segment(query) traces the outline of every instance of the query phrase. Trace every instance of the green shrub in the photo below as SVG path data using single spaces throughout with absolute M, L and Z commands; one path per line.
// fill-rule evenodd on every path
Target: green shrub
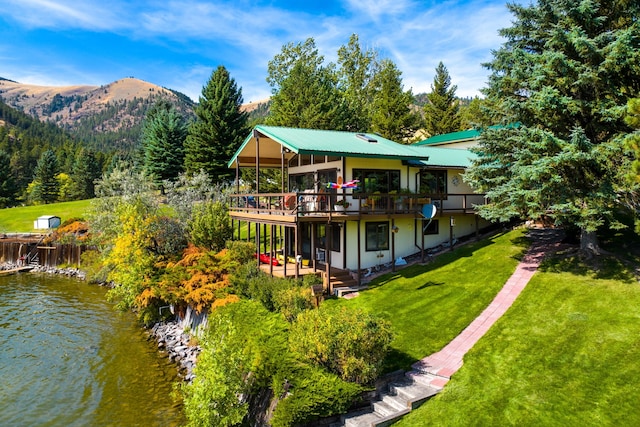
M 336 310 L 311 310 L 300 314 L 292 325 L 290 333 L 290 349 L 302 357 L 306 357 L 318 366 L 322 366 L 346 380 L 364 384 L 373 380 L 378 376 L 392 339 L 390 323 L 362 310 L 342 308 Z
M 250 264 L 257 269 L 256 265 L 255 250 L 255 245 L 253 242 L 235 241 L 230 240 L 226 242 L 226 247 L 228 251 L 229 256 L 233 259 L 239 263 L 243 264 L 248 263 L 251 261 L 254 261 Z
M 231 224 L 227 206 L 224 202 L 220 201 L 212 202 L 208 201 L 202 203 L 196 204 L 193 209 L 193 215 L 189 223 L 191 242 L 197 246 L 209 249 L 215 251 L 219 251 L 223 249 L 227 240 L 231 238 L 232 234 Z
M 273 297 L 273 301 L 275 310 L 281 313 L 287 321 L 291 322 L 295 320 L 299 314 L 313 308 L 313 297 L 310 287 L 303 287 L 293 284 L 291 286 L 283 289 L 275 290 Z
M 254 390 L 271 384 L 273 375 L 277 375 L 282 367 L 292 365 L 287 350 L 286 323 L 278 316 L 268 312 L 256 301 L 242 301 L 218 308 L 211 313 L 206 332 L 202 340 L 202 351 L 195 369 L 196 377 L 192 383 L 183 386 L 185 412 L 190 426 L 225 426 L 238 425 L 248 413 L 248 396 Z
M 288 390 L 283 392 L 274 412 L 271 422 L 272 427 L 288 427 L 298 425 L 312 421 L 316 419 L 346 412 L 351 405 L 361 392 L 362 386 L 344 381 L 334 374 L 329 373 L 318 367 L 300 365 L 293 371 L 288 372 Z

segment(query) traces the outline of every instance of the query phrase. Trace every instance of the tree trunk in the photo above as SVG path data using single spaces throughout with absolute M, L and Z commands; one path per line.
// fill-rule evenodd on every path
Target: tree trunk
M 602 251 L 599 245 L 599 242 L 596 231 L 586 231 L 585 229 L 581 229 L 580 244 L 580 252 L 588 258 L 601 255 Z

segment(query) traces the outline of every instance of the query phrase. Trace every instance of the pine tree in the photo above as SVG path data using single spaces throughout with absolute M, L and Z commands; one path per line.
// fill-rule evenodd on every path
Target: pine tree
M 59 171 L 58 161 L 55 154 L 52 150 L 46 150 L 41 155 L 37 163 L 34 173 L 33 188 L 31 194 L 31 198 L 34 202 L 48 204 L 56 201 L 59 193 L 59 183 L 56 177 Z
M 428 102 L 424 107 L 426 127 L 426 131 L 432 136 L 459 131 L 460 130 L 461 120 L 459 113 L 459 102 L 456 96 L 457 85 L 451 86 L 451 80 L 447 69 L 441 61 L 437 66 L 433 84 L 431 86 L 431 92 L 427 94 Z
M 389 139 L 400 142 L 406 141 L 411 138 L 419 127 L 420 118 L 417 114 L 411 111 L 410 105 L 413 99 L 411 91 L 404 91 L 401 78 L 401 73 L 393 62 L 389 60 L 382 60 L 380 72 L 375 77 L 374 85 L 376 89 L 372 105 L 371 130 Z
M 93 151 L 85 148 L 78 150 L 74 158 L 71 173 L 72 185 L 70 197 L 74 200 L 80 200 L 89 199 L 95 197 L 95 181 L 101 176 L 102 166 Z
M 620 206 L 624 180 L 620 177 L 626 163 L 622 141 L 631 129 L 624 121 L 623 113 L 628 100 L 640 96 L 640 3 L 623 0 L 607 0 L 577 3 L 560 0 L 540 0 L 529 6 L 507 5 L 515 17 L 513 26 L 500 32 L 507 40 L 487 66 L 492 72 L 484 93 L 495 108 L 494 118 L 504 125 L 517 124 L 483 132 L 478 150 L 479 158 L 465 176 L 479 191 L 486 192 L 490 203 L 481 209 L 484 218 L 504 220 L 512 218 L 534 219 L 548 215 L 556 224 L 580 230 L 582 252 L 589 257 L 600 252 L 596 231 L 601 227 L 620 228 L 613 214 Z
M 5 208 L 13 205 L 15 202 L 17 191 L 17 187 L 12 174 L 9 155 L 5 151 L 0 151 L 0 208 Z
M 187 139 L 185 145 L 185 166 L 187 173 L 192 174 L 203 170 L 215 181 L 231 180 L 236 175 L 227 168 L 227 163 L 249 132 L 247 124 L 247 114 L 240 110 L 243 101 L 241 89 L 237 88 L 235 81 L 223 66 L 219 66 L 212 74 L 206 86 L 202 88 L 202 93 L 195 111 L 197 118 L 189 127 Z
M 188 128 L 183 117 L 178 113 L 170 102 L 161 98 L 148 112 L 143 127 L 142 145 L 144 152 L 143 168 L 156 184 L 161 186 L 163 180 L 174 180 L 184 169 L 184 146 L 188 132 Z

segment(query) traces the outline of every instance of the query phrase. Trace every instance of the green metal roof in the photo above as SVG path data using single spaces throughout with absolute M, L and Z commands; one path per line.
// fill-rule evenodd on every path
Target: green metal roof
M 426 166 L 435 167 L 466 168 L 470 167 L 472 162 L 477 156 L 475 153 L 465 149 L 458 149 L 435 147 L 424 146 L 420 148 L 428 155 L 428 160 L 422 160 L 421 163 Z
M 275 142 L 295 154 L 306 154 L 325 155 L 345 157 L 380 158 L 406 160 L 427 160 L 428 154 L 422 149 L 413 145 L 403 145 L 373 133 L 365 133 L 338 131 L 305 129 L 281 127 L 258 125 L 245 140 L 229 162 L 229 167 L 233 167 L 237 159 L 246 157 L 255 153 L 256 134 L 261 141 L 258 148 L 261 154 L 275 159 L 276 154 L 273 144 L 263 144 L 262 140 L 266 139 Z
M 434 136 L 418 142 L 413 145 L 419 146 L 424 145 L 439 144 L 460 141 L 472 139 L 476 138 L 480 136 L 480 130 L 475 129 L 468 130 L 444 134 Z

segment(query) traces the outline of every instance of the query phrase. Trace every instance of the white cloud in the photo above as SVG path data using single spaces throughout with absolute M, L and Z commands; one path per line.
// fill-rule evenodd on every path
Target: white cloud
M 96 31 L 113 29 L 121 26 L 121 21 L 118 17 L 118 3 L 106 3 L 102 1 L 52 0 L 7 0 L 0 2 L 3 6 L 3 14 L 9 16 L 28 27 L 58 29 L 63 28 L 78 28 Z
M 269 6 L 257 6 L 252 1 L 200 0 L 152 0 L 144 1 L 104 0 L 0 0 L 0 8 L 5 16 L 29 28 L 43 28 L 62 31 L 69 28 L 114 33 L 133 44 L 142 42 L 179 52 L 186 63 L 162 64 L 162 50 L 147 62 L 148 70 L 132 72 L 136 76 L 144 74 L 149 81 L 181 91 L 195 99 L 216 65 L 225 65 L 241 87 L 246 101 L 261 99 L 271 94 L 265 81 L 268 61 L 288 42 L 303 42 L 307 37 L 313 37 L 320 53 L 329 61 L 335 61 L 338 48 L 347 43 L 351 34 L 357 33 L 363 47 L 379 49 L 381 55 L 394 61 L 403 73 L 405 89 L 413 88 L 414 93 L 429 91 L 438 62 L 442 61 L 447 67 L 460 96 L 473 96 L 484 86 L 488 72 L 480 64 L 491 59 L 490 50 L 499 48 L 502 42 L 497 29 L 509 26 L 510 15 L 502 0 L 439 1 L 399 0 L 343 0 L 341 9 L 325 9 L 321 15 L 279 8 L 277 0 L 268 2 Z M 122 72 L 131 73 L 132 64 L 119 64 L 114 56 L 112 70 L 69 71 L 68 79 L 83 75 L 87 78 Z

